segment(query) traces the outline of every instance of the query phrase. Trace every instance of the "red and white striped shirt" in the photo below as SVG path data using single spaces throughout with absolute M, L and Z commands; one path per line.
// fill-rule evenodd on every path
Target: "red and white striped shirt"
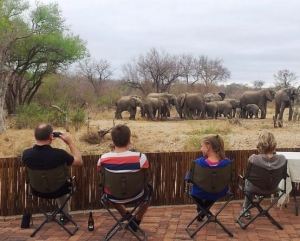
M 124 151 L 126 152 L 121 152 L 119 153 L 115 152 L 111 152 L 103 154 L 98 161 L 97 168 L 100 172 L 102 166 L 109 170 L 113 172 L 132 172 L 137 171 L 141 169 L 148 168 L 149 164 L 146 155 L 142 153 L 129 151 Z

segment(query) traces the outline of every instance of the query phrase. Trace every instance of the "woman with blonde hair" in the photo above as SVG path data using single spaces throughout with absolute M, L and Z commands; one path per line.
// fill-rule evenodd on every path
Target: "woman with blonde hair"
M 256 165 L 264 168 L 268 170 L 272 170 L 277 169 L 281 167 L 285 164 L 285 160 L 286 158 L 282 155 L 277 155 L 275 151 L 277 144 L 274 135 L 270 132 L 266 130 L 262 130 L 258 137 L 258 142 L 257 147 L 259 154 L 254 154 L 249 157 L 248 161 Z M 252 200 L 253 198 L 253 193 L 269 194 L 265 191 L 260 189 L 247 180 L 246 179 L 245 188 L 246 192 Z M 250 205 L 250 200 L 245 195 L 245 199 L 241 213 Z M 244 214 L 245 218 L 251 219 L 251 215 L 250 210 Z

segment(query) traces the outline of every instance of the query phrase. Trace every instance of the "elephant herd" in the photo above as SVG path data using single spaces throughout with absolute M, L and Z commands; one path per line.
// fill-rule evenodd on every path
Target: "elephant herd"
M 293 111 L 298 114 L 298 107 L 300 104 L 300 95 L 298 96 L 298 89 L 294 87 L 289 87 L 275 91 L 274 89 L 268 88 L 259 90 L 245 91 L 241 96 L 239 100 L 227 98 L 224 92 L 216 93 L 209 93 L 204 95 L 201 93 L 182 93 L 177 96 L 166 92 L 164 93 L 150 93 L 145 99 L 137 95 L 123 96 L 115 103 L 116 107 L 115 118 L 122 119 L 121 113 L 124 111 L 128 111 L 130 115 L 128 119 L 135 120 L 137 109 L 138 106 L 141 111 L 141 116 L 152 120 L 170 117 L 170 110 L 171 106 L 174 106 L 180 118 L 198 118 L 202 119 L 211 118 L 217 118 L 221 116 L 229 118 L 237 117 L 244 118 L 257 118 L 260 110 L 260 118 L 265 120 L 267 111 L 267 101 L 271 102 L 275 98 L 275 107 L 274 126 L 277 127 L 277 121 L 279 127 L 283 127 L 282 116 L 285 108 L 289 108 L 289 120 L 297 117 L 293 116 Z
M 122 119 L 121 113 L 124 111 L 128 111 L 130 115 L 129 119 L 133 120 L 135 119 L 137 107 L 140 107 L 141 113 L 141 117 L 147 117 L 147 119 L 155 120 L 155 115 L 157 119 L 170 117 L 170 105 L 175 106 L 178 113 L 180 112 L 176 96 L 172 94 L 166 93 L 150 93 L 145 100 L 140 96 L 133 95 L 129 96 L 122 96 L 115 104 L 116 107 L 115 118 Z

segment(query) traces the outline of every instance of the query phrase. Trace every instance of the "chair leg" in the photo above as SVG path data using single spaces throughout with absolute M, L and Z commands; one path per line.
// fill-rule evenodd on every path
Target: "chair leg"
M 186 227 L 186 230 L 190 237 L 193 238 L 196 234 L 205 224 L 209 222 L 209 221 L 207 218 L 196 230 L 192 231 L 192 230 L 188 228 L 194 223 L 195 219 L 196 221 L 197 215 L 191 222 L 190 221 Z
M 31 196 L 31 201 L 35 204 L 45 217 L 45 219 L 33 232 L 33 233 L 29 236 L 34 237 L 39 230 L 47 223 L 52 221 L 56 223 L 60 226 L 71 236 L 72 236 L 77 232 L 78 228 L 77 223 L 73 221 L 73 219 L 68 214 L 63 212 L 62 209 L 69 199 L 67 199 L 63 205 L 59 208 L 55 206 L 53 206 L 49 200 L 45 200 L 49 203 L 53 210 L 51 214 L 47 214 L 37 203 Z M 74 226 L 73 230 L 72 231 L 64 226 L 56 217 L 59 213 L 66 216 L 69 220 Z
M 101 198 L 101 202 L 105 209 L 106 209 L 116 222 L 105 235 L 103 239 L 105 241 L 107 241 L 111 239 L 118 231 L 123 230 L 128 230 L 140 241 L 147 240 L 147 235 L 137 224 L 136 226 L 140 233 L 143 238 L 140 237 L 137 232 L 134 231 L 129 225 L 130 222 L 134 222 L 133 220 L 139 212 L 140 211 L 135 212 L 140 203 L 140 202 L 136 204 L 134 208 L 130 211 L 129 216 L 131 215 L 131 216 L 128 220 L 123 218 L 121 213 L 120 212 L 121 218 L 117 218 L 116 216 L 110 209 L 105 198 Z M 143 206 L 147 204 L 147 202 L 144 202 Z M 122 222 L 126 221 L 126 223 Z M 117 207 L 116 210 L 118 211 Z M 115 205 L 114 202 L 113 205 Z
M 241 220 L 241 219 L 246 212 L 247 211 L 250 209 L 251 208 L 247 209 L 241 214 L 240 215 L 237 220 L 236 220 L 239 225 L 240 225 L 242 229 L 245 229 L 258 217 L 262 215 L 259 213 L 257 214 L 253 217 L 246 223 L 243 223 Z
M 226 233 L 231 237 L 233 237 L 233 235 L 220 221 L 216 218 L 215 217 L 215 222 L 219 224 L 219 226 L 221 226 Z
M 260 197 L 258 201 L 256 202 L 252 202 L 251 205 L 240 214 L 236 221 L 240 225 L 242 229 L 246 229 L 254 220 L 260 216 L 265 216 L 271 221 L 273 225 L 277 226 L 281 231 L 283 228 L 269 213 L 269 211 L 277 202 L 280 197 L 279 197 L 272 201 L 272 202 L 267 209 L 263 209 L 263 208 L 260 204 L 264 197 Z M 258 210 L 258 213 L 253 217 L 246 223 L 242 223 L 241 219 L 248 210 L 249 212 L 249 210 L 254 207 Z
M 276 226 L 281 230 L 283 230 L 283 227 L 271 216 L 268 212 L 264 215 L 272 222 L 272 224 Z
M 222 206 L 216 213 L 217 214 L 212 214 L 209 210 L 213 204 L 212 204 L 206 208 L 206 209 L 200 206 L 192 196 L 189 196 L 193 199 L 197 206 L 200 210 L 196 216 L 190 221 L 186 227 L 186 230 L 190 237 L 193 238 L 200 229 L 207 224 L 211 222 L 215 222 L 216 223 L 231 237 L 233 237 L 233 234 L 221 223 L 217 217 L 227 205 L 233 198 L 233 195 L 230 195 L 230 197 Z M 196 230 L 192 231 L 190 228 L 191 225 L 196 221 L 197 217 L 198 217 L 204 213 L 206 218 L 205 221 L 201 223 L 202 224 L 198 226 Z
M 50 221 L 46 218 L 33 232 L 34 233 L 31 233 L 30 237 L 34 237 L 37 232 L 43 227 L 45 223 L 46 223 Z
M 199 230 L 203 227 L 208 223 L 213 222 L 217 223 L 230 237 L 233 237 L 233 235 L 219 220 L 216 215 L 210 214 L 208 214 L 208 216 L 205 221 L 200 224 L 202 225 L 200 225 L 193 231 L 189 228 L 195 221 L 200 214 L 202 212 L 199 212 L 197 216 L 191 221 L 190 221 L 186 227 L 186 230 L 190 237 L 193 238 Z
M 294 199 L 295 211 L 295 215 L 298 216 L 298 204 L 296 196 L 296 189 L 295 182 L 292 182 L 292 194 Z
M 54 216 L 54 220 L 52 220 L 59 224 L 70 236 L 72 236 L 77 232 L 78 228 L 78 227 L 77 223 L 73 221 L 73 220 L 69 214 L 65 213 L 61 210 L 59 210 L 59 212 Z M 66 228 L 66 226 L 61 223 L 57 218 L 56 220 L 56 215 L 59 213 L 66 216 L 69 220 L 74 226 L 73 230 L 71 231 L 70 229 Z

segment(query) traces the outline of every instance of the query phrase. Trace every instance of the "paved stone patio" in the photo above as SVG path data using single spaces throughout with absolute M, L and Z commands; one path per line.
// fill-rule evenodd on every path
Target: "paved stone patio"
M 148 236 L 148 240 L 161 241 L 180 240 L 249 240 L 253 241 L 262 240 L 264 241 L 269 240 L 293 241 L 300 240 L 300 217 L 295 215 L 294 206 L 292 202 L 286 207 L 280 209 L 276 206 L 272 208 L 270 212 L 275 219 L 285 228 L 281 231 L 275 226 L 265 217 L 260 217 L 253 222 L 246 230 L 241 229 L 235 220 L 241 210 L 242 202 L 238 202 L 231 202 L 223 211 L 219 216 L 219 220 L 233 233 L 234 237 L 230 237 L 222 230 L 220 226 L 214 223 L 210 223 L 200 230 L 193 239 L 190 238 L 185 229 L 186 225 L 196 213 L 196 205 L 190 205 L 151 207 L 150 206 L 140 226 L 144 229 Z M 102 240 L 105 233 L 114 222 L 107 212 L 103 210 L 98 211 L 94 211 L 93 215 L 95 223 L 95 230 L 91 232 L 87 230 L 88 211 L 84 212 L 75 212 L 71 213 L 75 222 L 77 222 L 79 229 L 74 236 L 69 236 L 60 226 L 55 223 L 48 223 L 37 233 L 35 237 L 31 238 L 30 235 L 42 220 L 43 216 L 35 215 L 33 219 L 33 226 L 29 229 L 20 229 L 21 217 L 0 217 L 0 240 L 13 241 L 38 240 L 56 241 L 61 240 L 66 240 L 75 241 L 80 240 L 84 241 L 87 240 L 91 241 Z M 138 240 L 128 231 L 120 231 L 110 240 L 120 240 L 124 241 L 131 240 Z M 212 208 L 212 213 L 221 204 L 216 204 Z

